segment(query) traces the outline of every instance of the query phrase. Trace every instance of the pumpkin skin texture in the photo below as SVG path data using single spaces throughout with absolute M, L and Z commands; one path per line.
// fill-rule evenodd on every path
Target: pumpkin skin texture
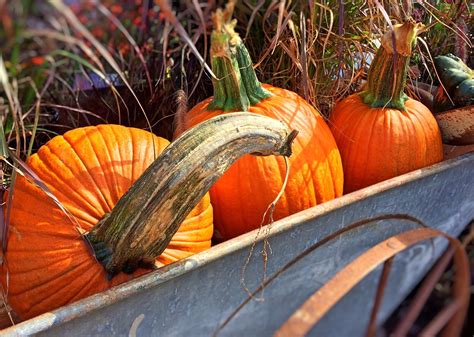
M 371 108 L 366 105 L 359 94 L 354 94 L 337 104 L 330 118 L 332 131 L 338 145 L 341 154 L 344 171 L 344 193 L 348 193 L 379 182 L 438 162 L 443 159 L 443 151 L 439 128 L 433 116 L 427 107 L 415 100 L 409 98 L 405 103 L 406 111 L 390 108 Z
M 403 24 L 397 25 L 383 36 L 381 45 L 370 66 L 366 90 L 348 97 L 336 105 L 330 117 L 330 124 L 341 154 L 344 169 L 345 181 L 344 192 L 347 193 L 376 183 L 441 161 L 443 157 L 441 134 L 435 118 L 422 103 L 409 98 L 404 92 L 412 49 L 422 25 L 409 20 Z M 395 58 L 394 44 L 398 53 Z
M 19 175 L 14 186 L 6 261 L 2 268 L 2 289 L 8 289 L 8 299 L 15 312 L 24 320 L 104 290 L 148 272 L 146 269 L 138 269 L 131 275 L 121 273 L 109 280 L 104 269 L 91 254 L 90 249 L 78 231 L 77 225 L 84 231 L 90 231 L 104 215 L 110 212 L 120 198 L 170 142 L 142 130 L 115 125 L 102 125 L 76 129 L 54 138 L 27 160 L 29 166 L 77 221 L 76 225 L 42 190 Z M 187 217 L 162 255 L 157 258 L 157 265 L 162 266 L 194 254 L 210 247 L 213 229 L 211 200 L 207 194 Z
M 249 107 L 247 111 L 280 120 L 299 132 L 293 144 L 293 154 L 290 158 L 290 173 L 288 183 L 282 196 L 276 206 L 272 217 L 276 220 L 340 196 L 343 191 L 343 175 L 340 154 L 329 128 L 319 113 L 301 97 L 293 92 L 268 85 L 262 85 L 272 95 Z M 265 210 L 275 198 L 282 187 L 285 176 L 285 163 L 282 157 L 262 157 L 246 155 L 237 161 L 217 182 L 210 190 L 214 213 L 214 222 L 217 239 L 229 239 L 259 227 Z M 228 113 L 221 110 L 209 110 L 208 106 L 212 101 L 212 97 L 195 106 L 186 114 L 186 129 L 219 114 Z

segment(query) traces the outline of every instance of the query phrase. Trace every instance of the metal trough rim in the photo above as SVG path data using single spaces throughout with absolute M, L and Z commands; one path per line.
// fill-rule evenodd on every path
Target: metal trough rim
M 43 314 L 0 331 L 2 336 L 17 336 L 34 334 L 45 330 L 49 328 L 85 315 L 131 296 L 139 292 L 169 281 L 188 272 L 199 268 L 214 261 L 224 255 L 232 253 L 246 246 L 250 246 L 254 242 L 258 229 L 214 246 L 205 251 L 164 267 L 133 280 L 116 286 L 106 291 L 99 293 L 49 312 Z M 433 175 L 460 165 L 474 157 L 474 151 L 459 157 L 438 163 L 426 168 L 419 169 L 348 194 L 308 209 L 274 222 L 268 237 L 271 237 L 278 233 L 284 232 L 297 225 L 365 198 L 391 189 L 410 182 Z M 257 241 L 263 240 L 261 235 Z

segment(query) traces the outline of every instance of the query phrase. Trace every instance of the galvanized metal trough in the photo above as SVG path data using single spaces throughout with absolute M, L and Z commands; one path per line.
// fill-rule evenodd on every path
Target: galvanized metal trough
M 399 232 L 420 226 L 415 222 L 399 217 L 369 222 L 363 226 L 340 235 L 315 249 L 309 249 L 328 236 L 360 220 L 390 214 L 404 214 L 419 219 L 425 224 L 455 236 L 474 218 L 474 152 L 460 157 L 386 181 L 296 214 L 272 224 L 268 237 L 271 249 L 266 268 L 266 277 L 271 279 L 263 291 L 251 300 L 242 283 L 242 270 L 258 231 L 252 232 L 211 248 L 207 251 L 163 268 L 133 281 L 1 331 L 3 336 L 18 336 L 34 334 L 41 336 L 181 336 L 271 336 L 305 300 L 349 262 L 372 246 Z M 310 332 L 310 336 L 364 336 L 380 273 L 380 268 L 370 274 L 336 305 Z M 436 239 L 411 248 L 395 258 L 378 319 L 383 322 L 408 294 L 437 259 L 446 246 L 446 241 Z M 263 235 L 260 235 L 245 273 L 244 284 L 251 292 L 258 287 L 264 274 L 262 254 Z M 288 264 L 298 256 L 297 262 Z

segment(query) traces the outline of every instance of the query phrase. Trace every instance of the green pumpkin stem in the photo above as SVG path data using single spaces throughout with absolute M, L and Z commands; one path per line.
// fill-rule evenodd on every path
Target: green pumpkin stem
M 137 267 L 152 266 L 155 260 L 165 249 L 183 221 L 214 183 L 237 159 L 246 154 L 273 155 L 291 156 L 291 145 L 297 133 L 288 129 L 282 122 L 263 116 L 243 112 L 217 116 L 196 126 L 184 133 L 167 147 L 118 202 L 110 214 L 106 215 L 86 236 L 93 248 L 97 259 L 102 263 L 110 278 L 120 272 L 133 272 Z
M 251 58 L 239 35 L 235 31 L 236 20 L 231 20 L 234 3 L 230 1 L 224 11 L 218 9 L 213 15 L 214 29 L 211 36 L 211 64 L 212 70 L 216 76 L 213 80 L 214 96 L 212 101 L 209 105 L 208 109 L 213 110 L 234 111 L 248 111 L 250 105 L 254 105 L 273 95 L 263 88 L 256 75 Z
M 374 108 L 393 108 L 401 110 L 405 110 L 405 101 L 409 98 L 404 92 L 412 49 L 416 41 L 416 37 L 422 29 L 422 25 L 411 20 L 401 25 L 395 25 L 393 31 L 389 31 L 382 37 L 381 46 L 377 52 L 371 64 L 368 75 L 367 88 L 361 95 L 365 103 Z

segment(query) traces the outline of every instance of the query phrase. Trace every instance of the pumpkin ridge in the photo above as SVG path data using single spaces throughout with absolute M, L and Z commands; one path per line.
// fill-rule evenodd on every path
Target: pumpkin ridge
M 84 274 L 82 277 L 87 278 L 89 280 L 85 286 L 73 297 L 70 299 L 70 303 L 81 299 L 84 298 L 90 294 L 93 293 L 97 283 L 100 282 L 100 278 L 105 276 L 101 273 L 97 273 L 92 270 L 93 269 L 88 269 Z M 93 275 L 89 278 L 88 278 L 88 274 L 92 274 Z
M 117 175 L 119 174 L 123 174 L 122 165 L 114 165 L 113 170 L 110 175 L 112 180 L 113 178 L 112 186 L 109 185 L 109 190 L 111 193 L 112 201 L 115 207 L 116 202 L 118 201 L 122 194 L 119 188 L 119 183 Z M 108 132 L 106 137 L 103 132 L 106 131 L 99 126 L 95 127 L 96 131 L 104 143 L 104 147 L 107 153 L 107 157 L 110 162 L 116 161 L 112 153 L 106 138 L 110 137 Z M 111 133 L 115 137 L 115 133 Z M 120 155 L 120 151 L 116 152 Z M 121 162 L 120 158 L 118 162 Z M 120 170 L 122 172 L 117 172 Z M 107 181 L 109 183 L 108 178 Z
M 278 192 L 272 193 L 275 185 L 282 186 L 281 172 L 277 172 L 273 176 L 274 180 L 272 184 L 268 183 L 261 186 L 256 186 L 252 180 L 247 179 L 249 187 L 246 191 L 250 191 L 258 189 L 261 191 L 266 191 L 263 193 L 255 193 L 251 198 L 255 200 L 260 205 L 265 205 L 261 210 L 260 215 L 261 213 L 260 224 L 265 225 L 268 221 L 268 213 L 264 220 L 263 216 L 266 209 L 274 199 L 277 195 Z M 252 158 L 257 162 L 261 163 L 254 165 L 247 165 L 247 173 L 252 171 L 255 175 L 259 181 L 266 181 L 271 174 L 269 171 L 270 167 L 276 164 L 278 168 L 278 160 L 274 157 L 269 158 Z M 252 168 L 256 167 L 260 168 L 254 171 L 252 169 Z M 276 212 L 276 206 L 275 209 Z
M 173 244 L 166 248 L 169 250 L 172 250 L 189 252 L 193 252 L 201 251 L 206 248 L 209 248 L 209 245 L 207 241 L 196 241 L 191 244 L 187 242 L 183 242 L 178 244 Z
M 84 215 L 82 209 L 70 204 L 67 208 L 78 222 L 80 222 L 82 227 L 92 228 L 98 220 L 92 215 L 86 214 L 92 218 L 88 220 Z M 66 220 L 64 221 L 72 222 L 57 205 L 48 196 L 48 203 L 39 197 L 42 195 L 47 195 L 38 187 L 34 186 L 36 190 L 33 192 L 37 192 L 38 189 L 40 193 L 29 193 L 28 196 L 29 199 L 35 202 L 35 205 L 47 207 L 50 207 L 53 202 L 56 206 L 55 211 L 63 213 Z M 35 216 L 39 216 L 44 217 L 44 213 L 41 213 L 41 210 L 32 209 L 16 208 L 15 211 L 17 215 L 22 215 L 31 214 Z M 14 191 L 14 200 L 17 198 L 23 199 L 25 193 L 19 189 L 18 191 Z M 19 177 L 20 179 L 24 179 L 24 184 L 33 184 L 23 177 Z M 16 228 L 14 224 L 9 225 Z M 64 202 L 60 202 L 64 205 L 62 206 L 65 207 Z M 76 223 L 72 223 L 75 228 Z M 58 196 L 56 193 L 55 195 L 57 198 Z M 94 220 L 93 223 L 90 220 Z M 61 196 L 63 194 L 58 194 Z
M 74 247 L 66 248 L 71 245 L 67 242 L 69 241 L 73 241 L 75 240 L 69 237 L 67 238 L 63 238 L 61 244 L 64 244 L 64 247 L 59 248 L 54 250 L 49 248 L 46 250 L 43 248 L 38 249 L 35 247 L 26 247 L 22 249 L 18 248 L 15 248 L 15 253 L 19 253 L 22 254 L 26 253 L 27 254 L 31 252 L 46 252 L 44 251 L 51 252 L 60 252 L 64 253 L 68 251 L 74 251 L 78 248 Z M 39 237 L 39 236 L 50 237 L 50 235 L 39 235 L 35 233 L 34 236 Z M 79 234 L 76 239 L 80 238 Z
M 100 177 L 96 177 L 92 170 L 96 168 L 89 168 L 88 162 L 93 158 L 88 157 L 86 161 L 78 154 L 80 153 L 70 141 L 66 135 L 64 138 L 73 148 L 76 153 L 82 161 L 87 171 L 91 177 L 95 184 L 99 193 L 107 204 L 108 208 L 105 213 L 109 213 L 113 208 L 115 203 L 111 199 L 110 193 L 104 193 L 109 191 L 108 179 L 104 175 L 103 180 L 107 186 L 103 187 L 101 182 L 96 180 Z M 84 140 L 87 141 L 88 145 L 92 150 L 92 154 L 94 155 L 94 160 L 101 172 L 107 172 L 106 167 L 102 167 L 102 162 L 99 158 L 97 153 L 95 150 L 92 140 L 90 139 L 89 132 L 93 127 L 89 128 L 85 128 L 80 131 L 85 135 Z
M 144 160 L 143 160 L 145 156 L 140 152 L 140 139 L 137 139 L 139 135 L 138 135 L 131 129 L 129 128 L 127 129 L 130 135 L 130 138 L 132 142 L 132 150 L 133 148 L 132 157 L 132 181 L 136 181 L 145 170 L 146 169 L 144 165 Z M 151 142 L 145 142 L 148 144 Z M 151 140 L 153 143 L 153 138 Z
M 110 130 L 114 137 L 117 144 L 121 144 L 118 150 L 118 154 L 120 162 L 126 164 L 129 160 L 130 162 L 134 159 L 129 157 L 132 152 L 132 148 L 131 150 L 128 142 L 125 144 L 119 142 L 121 137 L 120 132 L 125 132 L 122 125 L 117 127 Z M 128 186 L 121 192 L 125 193 L 132 184 L 133 183 L 132 178 L 132 174 L 130 165 L 121 165 L 122 173 L 122 177 L 127 180 L 127 181 L 122 184 Z
M 209 225 L 205 227 L 201 227 L 197 228 L 197 226 L 189 229 L 180 227 L 178 231 L 177 231 L 175 235 L 188 236 L 188 234 L 206 231 L 209 228 L 213 226 L 210 223 Z M 191 222 L 195 222 L 196 221 L 193 221 L 198 219 L 203 221 L 209 218 L 212 213 L 212 207 L 210 207 L 205 209 L 202 213 L 203 214 L 207 216 L 203 217 L 199 216 L 193 217 Z
M 115 204 L 118 199 L 115 193 L 115 189 L 114 187 L 117 183 L 116 177 L 115 166 L 121 166 L 119 165 L 113 165 L 114 159 L 110 156 L 107 144 L 101 132 L 99 132 L 97 127 L 95 126 L 90 128 L 85 129 L 84 132 L 87 136 L 88 141 L 92 149 L 97 161 L 100 172 L 104 172 L 104 179 L 106 187 L 108 197 L 102 192 L 108 204 L 109 209 L 112 210 Z M 92 132 L 92 136 L 96 136 L 101 143 L 103 148 L 97 148 L 97 141 L 92 141 L 91 134 Z M 98 153 L 106 157 L 104 161 L 98 157 Z M 111 167 L 109 168 L 103 165 L 105 160 L 105 162 L 112 166 Z
M 338 196 L 342 195 L 343 184 L 341 184 L 341 190 L 339 195 L 338 193 L 339 186 L 336 178 L 340 175 L 335 171 L 337 167 L 342 166 L 340 156 L 336 156 L 337 163 L 333 165 L 333 159 L 331 153 L 334 149 L 327 148 L 327 144 L 321 144 L 321 140 L 318 138 L 321 145 L 320 147 L 324 149 L 325 157 L 329 159 L 325 163 L 327 169 L 330 173 L 328 178 L 331 182 L 331 188 L 332 186 L 333 195 L 332 193 L 333 198 L 337 198 Z M 332 134 L 329 128 L 326 123 L 325 131 L 328 136 Z M 316 203 L 319 204 L 327 200 L 323 200 Z M 320 118 L 322 119 L 322 115 Z
M 41 270 L 47 267 L 54 267 L 57 265 L 62 265 L 66 261 L 71 260 L 70 255 L 63 258 L 54 259 L 50 256 L 46 256 L 38 253 L 45 252 L 44 249 L 40 251 L 36 251 L 41 257 L 48 257 L 48 262 L 52 262 L 45 265 L 40 265 L 32 266 L 31 269 L 22 268 L 21 270 L 13 271 L 16 276 L 26 275 L 30 273 L 34 273 L 36 271 Z M 88 256 L 82 255 L 82 261 L 76 256 L 76 260 L 79 265 L 87 261 Z M 31 255 L 24 251 L 15 250 L 19 257 L 20 256 L 24 255 L 26 258 Z M 45 281 L 46 284 L 57 277 L 56 276 Z M 69 251 L 77 252 L 77 247 L 75 247 Z M 30 290 L 33 288 L 28 288 L 24 290 Z M 54 274 L 60 276 L 63 274 Z M 50 255 L 56 255 L 55 253 Z
M 166 255 L 169 259 L 170 258 L 178 260 L 183 258 L 183 256 L 178 253 L 179 251 L 177 250 L 175 251 L 176 253 L 167 248 L 166 251 Z M 182 254 L 188 256 L 190 255 L 184 254 Z
M 293 112 L 299 107 L 290 106 L 282 106 L 278 104 L 277 97 L 284 96 L 298 100 L 298 106 L 302 99 L 295 94 L 284 89 L 269 86 L 264 84 L 263 87 L 274 95 L 259 103 L 254 108 L 263 109 L 259 113 L 282 120 L 289 125 L 295 125 L 301 131 L 317 127 L 317 123 L 321 123 L 322 117 L 316 110 L 311 107 L 300 109 L 305 118 L 314 117 L 314 126 L 308 126 L 306 121 L 300 120 L 304 117 Z M 317 173 L 316 166 L 314 168 L 308 165 L 310 173 L 310 181 L 308 186 L 312 186 L 313 192 L 308 191 L 307 194 L 311 196 L 310 205 L 317 205 L 324 201 L 322 196 L 326 194 L 326 191 L 321 191 L 321 188 L 326 186 L 319 186 L 314 179 L 314 175 Z M 324 153 L 324 157 L 328 157 L 327 147 L 322 144 L 323 137 L 316 137 L 312 140 L 315 141 L 314 147 L 318 148 Z M 310 151 L 303 151 L 308 144 L 303 144 L 303 139 L 298 136 L 294 143 L 302 151 L 297 155 L 299 156 Z M 286 202 L 285 209 L 291 214 L 297 212 L 291 206 L 296 207 L 295 203 L 289 203 L 287 196 L 287 191 L 284 194 Z M 277 160 L 280 177 L 282 184 L 284 177 L 284 170 L 285 166 L 283 160 Z M 302 171 L 303 164 L 299 171 L 299 177 L 302 181 L 306 181 Z M 325 171 L 330 166 L 328 161 L 318 164 L 323 165 Z M 299 179 L 292 171 L 290 166 L 290 179 Z M 334 186 L 333 176 L 327 178 L 331 181 L 331 187 Z M 279 200 L 280 206 L 282 206 L 282 200 Z M 294 161 L 297 162 L 299 160 L 295 157 Z M 265 108 L 262 107 L 265 103 Z M 269 160 L 269 157 L 264 160 Z
M 210 241 L 208 240 L 199 240 L 196 238 L 201 236 L 199 235 L 197 235 L 192 238 L 195 240 L 187 240 L 183 238 L 181 239 L 172 239 L 167 247 L 168 248 L 176 246 L 184 246 L 189 247 L 195 245 L 199 245 L 206 244 Z
M 392 116 L 387 110 L 384 115 L 387 121 L 388 125 L 387 129 L 385 129 L 389 131 L 387 132 L 386 133 L 386 137 L 383 138 L 387 139 L 387 141 L 385 145 L 385 148 L 390 148 L 391 146 L 395 141 L 395 136 L 393 131 L 396 126 L 394 125 L 394 121 L 392 120 Z M 382 161 L 383 167 L 384 165 L 384 170 L 388 170 L 390 169 L 390 165 L 386 161 Z
M 328 179 L 330 181 L 330 185 L 332 189 L 333 193 L 332 194 L 332 198 L 334 198 L 338 197 L 337 193 L 338 187 L 337 188 L 337 183 L 334 177 L 338 176 L 337 175 L 332 168 L 332 166 L 330 163 L 331 159 L 332 161 L 330 150 L 325 148 L 324 147 L 324 151 L 328 159 L 324 164 L 326 168 L 325 169 L 325 170 L 330 172 Z M 322 201 L 318 203 L 318 202 L 315 204 L 319 204 L 324 202 L 327 200 L 322 200 Z
M 424 114 L 420 114 L 410 113 L 410 119 L 416 119 L 419 125 L 423 126 L 420 128 L 422 132 L 423 136 L 424 149 L 423 154 L 423 161 L 426 162 L 430 159 L 428 157 L 429 151 L 429 144 L 427 132 L 427 131 L 424 129 L 428 127 L 430 130 L 430 132 L 433 132 L 431 127 L 427 121 L 426 120 Z
M 61 139 L 68 145 L 72 152 L 78 160 L 81 165 L 83 170 L 82 173 L 87 173 L 88 177 L 89 177 L 91 182 L 95 184 L 95 191 L 100 191 L 100 193 L 94 193 L 95 196 L 97 196 L 97 200 L 102 207 L 102 209 L 100 213 L 104 214 L 110 212 L 109 206 L 107 201 L 101 191 L 97 183 L 89 171 L 89 170 L 81 156 L 80 157 L 78 153 L 74 146 L 67 137 L 69 132 L 66 132 Z M 65 164 L 67 163 L 58 155 L 56 154 L 58 159 Z
M 251 186 L 251 184 L 250 180 L 246 179 L 245 180 L 245 175 L 242 175 L 242 170 L 239 169 L 239 177 L 240 183 L 235 185 L 237 185 L 239 190 L 237 195 L 245 195 L 245 190 L 249 190 Z M 245 201 L 244 198 L 239 198 L 235 196 L 231 196 L 234 200 L 237 199 L 240 205 L 240 209 L 245 211 L 239 213 L 240 220 L 241 222 L 239 223 L 245 223 L 247 209 L 246 209 L 244 201 Z M 245 183 L 248 187 L 245 187 Z
M 115 131 L 116 127 L 112 126 L 111 131 L 106 133 L 108 137 L 106 137 L 102 134 L 107 131 L 102 125 L 100 125 L 96 127 L 102 135 L 102 136 L 106 142 L 108 138 L 113 138 L 113 143 L 115 144 L 119 144 L 119 141 L 116 136 Z M 116 181 L 116 194 L 118 198 L 115 202 L 116 203 L 121 196 L 122 196 L 124 191 L 121 190 L 119 186 L 121 186 L 121 185 L 117 179 L 117 175 L 113 175 Z M 114 155 L 110 154 L 111 149 L 107 146 L 108 152 L 109 150 L 109 155 L 111 158 L 116 156 L 119 158 L 117 158 L 120 163 L 123 163 L 124 161 L 121 156 L 121 152 L 119 148 L 114 150 L 116 150 Z M 123 177 L 126 177 L 125 173 L 123 169 L 123 165 L 117 165 L 116 170 L 116 174 L 118 174 Z
M 347 142 L 349 142 L 348 148 L 350 149 L 355 143 L 359 137 L 361 133 L 362 135 L 365 131 L 364 129 L 359 127 L 366 118 L 368 114 L 364 114 L 361 116 L 357 116 L 357 120 L 353 123 L 349 124 L 354 126 L 350 130 L 350 135 L 347 135 Z M 344 147 L 340 148 L 341 154 L 344 153 L 343 155 L 346 159 L 348 166 L 357 165 L 356 161 L 356 157 L 358 153 L 355 151 L 349 151 Z M 350 181 L 355 178 L 354 177 L 351 179 L 346 179 Z
M 396 124 L 398 128 L 398 129 L 402 136 L 396 138 L 404 140 L 403 144 L 401 144 L 402 146 L 398 146 L 397 149 L 398 150 L 396 154 L 397 158 L 401 158 L 400 153 L 403 149 L 403 146 L 406 146 L 409 141 L 407 138 L 409 135 L 406 129 L 405 122 L 403 116 L 403 114 L 394 114 L 398 119 L 397 123 Z M 400 164 L 401 166 L 400 160 L 396 160 L 395 163 L 395 175 L 399 175 L 402 174 L 402 170 L 400 168 Z
M 165 253 L 166 250 L 165 250 L 156 261 L 155 264 L 157 267 L 161 267 L 176 261 L 176 259 L 172 256 L 168 255 L 170 254 Z
M 88 196 L 84 195 L 74 188 L 69 184 L 54 184 L 54 187 L 51 182 L 46 182 L 46 180 L 58 181 L 62 181 L 62 177 L 58 176 L 54 167 L 50 165 L 50 160 L 48 160 L 43 152 L 48 151 L 48 156 L 52 155 L 58 159 L 63 165 L 62 169 L 67 169 L 70 174 L 74 176 L 74 173 L 69 166 L 67 166 L 63 159 L 51 150 L 47 144 L 44 149 L 36 154 L 39 161 L 35 166 L 39 164 L 48 169 L 48 170 L 41 169 L 38 175 L 47 185 L 53 194 L 61 203 L 65 207 L 69 210 L 70 209 L 63 204 L 75 204 L 77 209 L 86 209 L 89 215 L 95 218 L 100 218 L 103 213 L 105 213 L 100 203 L 94 204 L 92 202 L 89 198 L 94 197 L 92 194 Z M 47 195 L 39 186 L 38 188 L 43 194 Z M 29 160 L 34 160 L 34 154 Z M 67 197 L 69 195 L 75 196 L 73 198 Z M 32 184 L 31 182 L 27 182 L 28 184 Z M 48 177 L 48 180 L 43 178 Z
M 408 135 L 410 135 L 409 140 L 409 148 L 417 148 L 417 151 L 412 151 L 409 155 L 410 166 L 418 165 L 419 159 L 418 152 L 423 149 L 423 156 L 425 152 L 426 140 L 423 130 L 418 127 L 419 119 L 417 123 L 413 122 L 412 114 L 407 111 L 407 115 L 404 117 L 409 121 L 405 124 L 408 130 Z M 419 141 L 420 130 L 423 137 L 421 142 Z M 424 123 L 420 124 L 424 126 Z
M 348 121 L 350 121 L 352 117 L 356 117 L 358 110 L 358 103 L 357 99 L 353 96 L 349 96 L 347 99 L 352 103 L 346 112 L 346 106 L 339 108 L 345 111 L 334 116 L 342 121 L 338 125 L 334 122 L 330 123 L 330 127 L 334 129 L 335 132 L 339 134 L 338 138 L 342 137 L 344 142 L 348 141 L 352 142 L 348 135 L 345 134 L 345 129 L 339 127 L 340 125 L 344 126 L 349 125 Z M 337 105 L 343 104 L 342 102 L 338 102 L 335 109 L 337 109 Z
M 83 267 L 91 261 L 87 259 L 85 259 L 74 265 L 74 269 L 68 269 L 61 272 L 53 275 L 49 274 L 49 278 L 43 278 L 39 283 L 31 284 L 27 287 L 23 287 L 19 294 L 24 295 L 30 292 L 39 288 L 43 288 L 50 283 L 56 282 L 60 276 L 70 275 L 72 273 L 76 273 L 77 269 Z M 56 261 L 55 263 L 50 265 L 50 267 L 60 263 L 62 261 Z M 39 293 L 43 294 L 43 296 L 47 294 L 47 291 L 40 291 Z M 20 273 L 15 272 L 14 275 L 21 275 L 21 271 Z M 10 290 L 9 294 L 18 294 L 11 291 Z M 46 286 L 45 290 L 49 290 L 51 288 Z M 35 299 L 39 299 L 39 296 L 36 296 Z M 43 298 L 47 300 L 47 296 Z M 38 304 L 41 302 L 37 302 L 34 304 Z
M 56 297 L 60 297 L 62 302 L 66 297 L 68 302 L 73 298 L 75 294 L 70 296 L 65 296 L 71 291 L 70 286 L 54 290 L 53 289 L 58 287 L 51 287 L 51 282 L 46 282 L 29 290 L 21 292 L 21 295 L 24 296 L 29 297 L 28 293 L 35 290 L 36 297 L 35 295 L 36 303 L 32 306 L 25 312 L 24 317 L 31 317 L 36 315 L 37 308 L 42 306 L 46 302 L 52 301 Z M 61 275 L 61 276 L 70 275 L 74 273 L 81 277 L 83 276 L 84 272 L 87 272 L 87 266 L 91 261 L 84 261 L 81 265 L 76 268 L 72 269 Z M 50 281 L 57 281 L 56 277 Z M 52 290 L 52 294 L 47 290 Z M 69 284 L 73 285 L 74 281 Z M 42 288 L 45 291 L 41 291 Z M 42 294 L 43 296 L 38 295 Z M 32 314 L 32 316 L 29 315 Z
M 429 135 L 428 132 L 432 133 L 430 134 L 436 133 L 436 131 L 433 124 L 429 123 L 428 118 L 432 116 L 431 115 L 425 114 L 423 114 L 424 125 L 423 129 L 425 138 L 426 147 L 425 158 L 430 158 L 429 154 L 431 153 L 435 154 L 435 152 L 431 152 L 431 148 L 434 147 L 434 144 L 430 144 L 428 140 Z M 438 158 L 437 161 L 439 161 L 443 160 L 443 158 Z M 439 140 L 440 145 L 442 146 L 442 142 L 443 141 Z M 435 126 L 437 127 L 437 123 Z
M 356 127 L 358 132 L 353 134 L 355 141 L 359 140 L 362 143 L 359 145 L 369 147 L 371 143 L 371 139 L 368 136 L 369 129 L 357 127 L 360 125 L 366 125 L 372 121 L 372 122 L 377 119 L 378 111 L 372 111 L 369 113 L 363 114 L 357 121 Z M 371 174 L 370 160 L 368 163 L 366 157 L 364 161 L 361 160 L 362 158 L 355 154 L 351 152 L 352 156 L 350 158 L 352 165 L 369 165 L 369 170 L 367 170 L 367 173 Z M 367 145 L 363 144 L 364 141 L 367 142 Z M 370 130 L 371 133 L 374 130 Z
M 312 186 L 312 191 L 310 190 L 308 194 L 315 197 L 309 202 L 314 202 L 313 206 L 324 202 L 324 196 L 327 192 L 321 189 L 314 177 L 317 176 L 318 166 L 324 164 L 326 170 L 329 165 L 329 159 L 322 163 L 318 162 L 315 166 L 308 163 L 308 168 L 311 173 L 310 176 L 310 186 Z M 324 153 L 323 157 L 328 159 L 328 153 L 325 146 L 322 144 L 320 136 L 315 138 L 317 139 L 313 140 L 316 143 L 312 145 L 317 148 Z M 334 182 L 333 178 L 330 173 L 327 178 L 331 181 L 331 186 L 334 186 Z M 334 189 L 334 194 L 336 193 Z M 291 166 L 289 169 L 291 170 Z

